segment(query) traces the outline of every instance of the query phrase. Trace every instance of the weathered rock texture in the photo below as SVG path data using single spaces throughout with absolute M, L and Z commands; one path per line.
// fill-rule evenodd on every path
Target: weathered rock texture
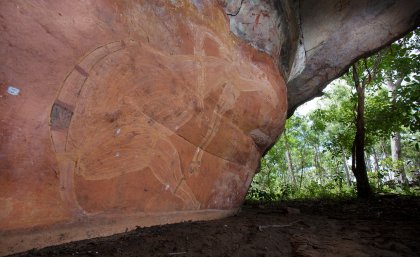
M 231 214 L 240 206 L 263 152 L 281 132 L 287 107 L 285 83 L 271 58 L 239 40 L 230 31 L 226 15 L 221 7 L 212 2 L 148 1 L 52 1 L 4 1 L 0 2 L 1 34 L 0 43 L 2 63 L 0 67 L 1 104 L 0 253 L 13 252 L 45 245 L 120 232 L 132 227 L 194 219 L 216 218 Z M 21 90 L 17 96 L 7 93 L 9 85 Z
M 47 245 L 120 232 L 134 227 L 196 219 L 210 219 L 230 215 L 240 206 L 263 153 L 281 133 L 287 110 L 285 78 L 288 82 L 289 109 L 316 95 L 323 86 L 360 55 L 379 47 L 412 28 L 419 1 L 325 1 L 198 1 L 93 0 L 89 1 L 13 1 L 0 2 L 0 240 L 0 255 Z
M 232 32 L 258 49 L 272 55 L 277 61 L 279 68 L 287 83 L 288 95 L 288 111 L 290 116 L 298 106 L 322 93 L 322 89 L 330 82 L 345 72 L 352 63 L 359 58 L 373 52 L 395 40 L 420 24 L 420 0 L 321 0 L 280 1 L 258 0 L 224 0 L 226 10 L 230 18 L 230 25 Z

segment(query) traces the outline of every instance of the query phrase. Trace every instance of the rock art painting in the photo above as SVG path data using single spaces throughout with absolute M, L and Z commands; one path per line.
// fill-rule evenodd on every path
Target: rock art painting
M 419 0 L 388 0 L 332 1 L 214 0 L 111 0 L 60 1 L 54 0 L 0 0 L 0 255 L 77 240 L 119 233 L 136 227 L 185 221 L 213 219 L 233 215 L 241 205 L 262 156 L 281 134 L 286 119 L 301 104 L 318 95 L 329 82 L 344 72 L 353 61 L 386 45 L 419 25 Z
M 230 32 L 228 18 L 217 2 L 207 1 L 48 1 L 15 1 L 0 2 L 1 37 L 0 42 L 2 65 L 0 69 L 1 108 L 0 185 L 0 255 L 32 248 L 120 232 L 139 226 L 145 226 L 190 220 L 219 218 L 234 213 L 243 201 L 262 154 L 275 140 L 283 128 L 287 108 L 285 84 L 272 57 L 245 44 Z M 18 95 L 6 93 L 9 86 L 20 89 Z

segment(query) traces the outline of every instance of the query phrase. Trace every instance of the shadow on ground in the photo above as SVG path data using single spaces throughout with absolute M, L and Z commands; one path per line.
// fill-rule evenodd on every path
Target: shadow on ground
M 365 201 L 352 199 L 339 201 L 328 200 L 296 201 L 273 203 L 247 203 L 236 216 L 214 221 L 191 222 L 137 229 L 129 232 L 102 238 L 80 241 L 32 251 L 12 256 L 174 256 L 241 256 L 299 256 L 303 257 L 328 256 L 383 256 L 387 257 L 420 256 L 420 197 L 381 196 Z

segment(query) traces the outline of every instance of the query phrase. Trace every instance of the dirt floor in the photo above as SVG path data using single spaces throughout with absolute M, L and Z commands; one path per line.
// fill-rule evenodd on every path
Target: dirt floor
M 245 204 L 240 213 L 236 216 L 214 221 L 192 222 L 146 228 L 139 228 L 133 231 L 108 237 L 70 243 L 38 250 L 33 250 L 17 256 L 180 256 L 296 256 L 386 256 L 420 256 L 420 198 L 392 196 L 382 196 L 368 201 L 349 200 L 341 201 L 300 201 L 264 204 L 260 203 Z

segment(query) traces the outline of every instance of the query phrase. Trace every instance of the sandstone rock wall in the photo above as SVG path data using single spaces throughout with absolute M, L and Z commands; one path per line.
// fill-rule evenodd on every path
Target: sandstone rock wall
M 215 1 L 52 1 L 1 1 L 0 6 L 1 39 L 0 94 L 0 138 L 0 254 L 9 253 L 73 240 L 106 235 L 141 226 L 195 219 L 209 219 L 225 216 L 235 212 L 242 202 L 262 154 L 281 132 L 287 107 L 285 83 L 271 57 L 238 40 L 230 31 L 226 15 Z M 18 94 L 10 94 L 10 87 L 19 90 Z

